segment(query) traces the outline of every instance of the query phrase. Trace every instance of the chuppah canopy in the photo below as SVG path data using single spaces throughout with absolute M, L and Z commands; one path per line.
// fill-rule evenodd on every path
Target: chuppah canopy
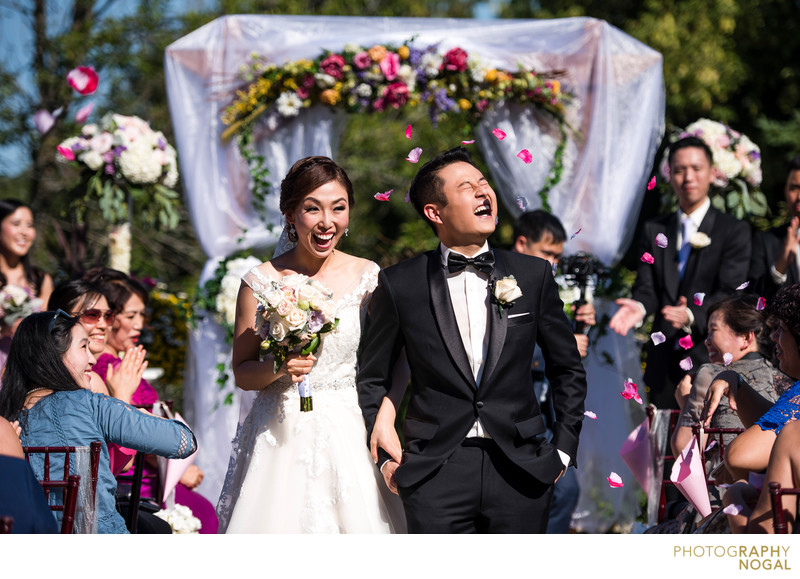
M 495 69 L 516 70 L 519 65 L 542 72 L 564 71 L 561 83 L 575 96 L 564 117 L 571 128 L 563 155 L 563 176 L 549 194 L 549 205 L 570 232 L 582 232 L 567 244 L 567 254 L 586 250 L 610 266 L 623 256 L 634 230 L 653 159 L 664 132 L 664 93 L 661 55 L 605 22 L 589 18 L 553 20 L 484 20 L 246 15 L 221 17 L 175 42 L 166 50 L 166 81 L 187 203 L 199 241 L 210 260 L 200 281 L 210 278 L 217 260 L 239 249 L 268 246 L 276 241 L 276 234 L 264 223 L 279 224 L 278 194 L 267 195 L 264 205 L 266 220 L 254 210 L 248 168 L 235 143 L 224 143 L 221 117 L 237 85 L 236 75 L 253 53 L 279 65 L 304 58 L 313 59 L 324 50 L 339 52 L 346 45 L 402 44 L 413 38 L 416 46 L 439 45 L 442 52 L 458 46 Z M 558 125 L 544 112 L 510 103 L 500 103 L 485 113 L 475 130 L 476 142 L 488 164 L 499 196 L 513 216 L 542 205 L 537 194 L 549 174 L 560 139 Z M 238 391 L 233 406 L 218 407 L 221 397 L 215 383 L 217 362 L 230 359 L 219 328 L 207 319 L 192 333 L 185 409 L 203 444 L 198 463 L 207 470 L 203 493 L 214 501 L 222 484 L 231 439 L 234 435 L 240 404 Z M 311 154 L 334 157 L 347 114 L 318 104 L 286 122 L 258 129 L 254 145 L 271 173 L 273 192 L 295 160 Z M 533 162 L 525 163 L 516 156 L 523 147 L 533 152 Z M 617 371 L 636 377 L 638 369 L 634 361 Z M 497 127 L 507 134 L 501 142 L 491 132 Z M 615 454 L 625 436 L 618 441 L 607 441 Z

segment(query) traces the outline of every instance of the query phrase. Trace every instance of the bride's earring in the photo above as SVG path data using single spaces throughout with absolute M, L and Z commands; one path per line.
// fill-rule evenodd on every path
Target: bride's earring
M 287 236 L 289 240 L 289 241 L 294 242 L 293 243 L 298 241 L 298 238 L 295 227 L 293 224 L 288 224 L 287 229 Z
M 349 228 L 350 227 L 346 228 L 345 232 L 345 236 L 348 236 L 349 232 Z

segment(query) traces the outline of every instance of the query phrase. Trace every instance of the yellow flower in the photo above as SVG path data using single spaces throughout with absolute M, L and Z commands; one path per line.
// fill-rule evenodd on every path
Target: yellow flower
M 459 106 L 462 111 L 466 111 L 468 110 L 472 107 L 472 103 L 468 100 L 463 98 L 458 101 Z
M 376 45 L 368 50 L 368 54 L 373 62 L 379 62 L 383 60 L 387 53 L 387 51 L 385 47 L 381 45 Z
M 297 91 L 298 87 L 299 88 L 294 78 L 289 78 L 284 82 L 284 86 L 289 89 L 293 91 Z
M 401 60 L 407 60 L 409 57 L 410 53 L 410 49 L 405 45 L 404 45 L 399 48 L 397 52 Z
M 551 80 L 551 85 L 553 94 L 559 94 L 561 89 L 560 82 L 557 80 L 553 80 L 552 82 Z
M 341 96 L 339 92 L 334 89 L 327 89 L 320 94 L 320 101 L 325 104 L 333 106 L 337 104 L 341 100 Z
M 485 77 L 486 81 L 491 83 L 496 81 L 498 77 L 498 71 L 495 69 L 491 69 L 486 72 Z

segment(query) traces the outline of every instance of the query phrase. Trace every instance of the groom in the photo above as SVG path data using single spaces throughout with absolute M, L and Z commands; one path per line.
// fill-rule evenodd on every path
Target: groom
M 410 368 L 412 394 L 403 426 L 405 449 L 400 466 L 382 450 L 381 469 L 390 488 L 396 485 L 404 504 L 409 533 L 545 533 L 554 481 L 575 462 L 587 384 L 573 334 L 563 310 L 549 263 L 544 260 L 510 252 L 490 250 L 486 240 L 496 227 L 497 196 L 463 147 L 439 154 L 420 169 L 409 190 L 410 201 L 439 236 L 439 248 L 384 270 L 371 300 L 359 354 L 358 396 L 370 437 L 379 408 L 390 385 L 395 361 L 404 347 Z M 546 374 L 552 386 L 556 417 L 551 444 L 544 440 L 545 426 L 532 384 L 530 362 L 537 342 L 544 353 Z

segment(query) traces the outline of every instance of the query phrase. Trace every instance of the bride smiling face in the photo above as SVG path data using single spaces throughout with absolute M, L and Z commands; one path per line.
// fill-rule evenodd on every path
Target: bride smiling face
M 287 223 L 294 226 L 296 232 L 298 246 L 306 250 L 310 255 L 320 258 L 325 258 L 331 253 L 347 229 L 349 221 L 349 210 L 348 191 L 337 181 L 329 181 L 306 195 L 292 213 L 286 215 Z

